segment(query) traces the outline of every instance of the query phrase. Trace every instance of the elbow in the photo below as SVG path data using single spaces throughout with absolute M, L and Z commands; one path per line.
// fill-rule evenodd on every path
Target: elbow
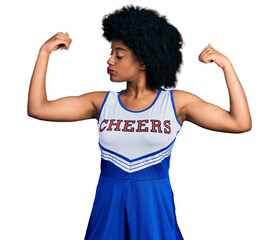
M 36 114 L 35 114 L 32 112 L 28 110 L 27 113 L 28 116 L 30 117 L 37 118 Z
M 30 108 L 28 106 L 27 109 L 27 115 L 30 117 L 32 117 L 33 114 Z
M 27 110 L 27 114 L 29 117 L 33 117 L 34 118 L 39 119 L 38 112 L 33 110 L 34 109 L 32 109 L 28 107 Z
M 44 106 L 40 105 L 41 106 L 34 106 L 28 105 L 27 108 L 27 115 L 30 117 L 35 118 L 41 120 L 45 120 L 43 119 L 45 115 L 45 113 L 44 115 L 45 111 L 45 110 Z
M 30 106 L 29 105 L 28 103 L 27 108 L 27 115 L 30 117 L 34 117 L 34 112 Z
M 252 124 L 247 125 L 245 128 L 244 126 L 241 132 L 242 133 L 250 131 L 252 128 Z
M 250 121 L 248 126 L 247 131 L 250 131 L 252 128 L 252 121 Z
M 244 124 L 239 125 L 236 130 L 236 133 L 242 133 L 250 131 L 252 128 L 252 122 L 250 121 Z

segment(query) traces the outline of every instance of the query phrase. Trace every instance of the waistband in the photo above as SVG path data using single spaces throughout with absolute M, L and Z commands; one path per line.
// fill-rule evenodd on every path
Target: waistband
M 101 160 L 101 175 L 106 177 L 115 179 L 132 180 L 151 180 L 156 179 L 169 178 L 169 168 L 170 156 L 169 156 L 159 163 L 152 166 L 133 172 L 127 172 L 123 170 L 110 161 L 102 159 Z

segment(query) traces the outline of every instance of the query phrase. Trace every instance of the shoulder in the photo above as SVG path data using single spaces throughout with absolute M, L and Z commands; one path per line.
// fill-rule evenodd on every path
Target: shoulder
M 100 110 L 103 104 L 103 103 L 109 94 L 110 91 L 96 91 L 92 92 L 89 92 L 84 94 L 80 96 L 84 101 L 88 102 L 92 106 L 93 112 L 93 117 L 96 118 L 98 117 Z
M 177 108 L 185 107 L 185 105 L 187 105 L 195 95 L 189 92 L 181 90 L 173 90 L 172 92 L 173 100 Z
M 191 93 L 185 91 L 179 90 L 172 90 L 172 95 L 173 101 L 175 105 L 175 107 L 178 113 L 182 111 L 186 106 L 189 101 L 189 100 L 191 97 Z
M 195 103 L 202 101 L 201 100 L 199 97 L 189 92 L 180 90 L 174 90 L 172 91 L 173 99 L 173 103 L 174 103 L 177 114 L 182 122 L 186 120 L 187 112 L 189 112 L 189 108 L 190 108 L 195 105 Z
M 92 104 L 92 105 L 98 109 L 101 108 L 102 104 L 108 95 L 110 91 L 97 91 L 89 93 L 89 97 Z
M 180 90 L 173 90 L 173 98 L 177 105 L 181 105 L 181 104 L 183 105 L 188 104 L 192 102 L 201 99 L 198 96 L 192 93 L 186 91 Z
M 108 95 L 109 92 L 107 91 L 93 91 L 95 92 L 90 92 L 80 95 L 79 97 L 82 101 L 86 102 L 91 105 L 94 110 L 94 115 L 99 112 L 100 109 L 105 99 Z

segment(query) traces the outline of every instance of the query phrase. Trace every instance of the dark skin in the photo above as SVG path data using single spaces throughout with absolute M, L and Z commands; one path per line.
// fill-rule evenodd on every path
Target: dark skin
M 227 111 L 215 105 L 208 103 L 197 96 L 189 92 L 178 90 L 173 91 L 174 102 L 179 122 L 189 121 L 202 127 L 212 130 L 217 131 L 237 133 L 249 131 L 252 126 L 250 112 L 245 94 L 231 62 L 228 58 L 216 50 L 209 43 L 199 55 L 199 61 L 206 64 L 214 62 L 219 67 L 223 70 L 230 97 L 230 111 Z M 66 49 L 68 50 L 72 41 L 68 33 L 60 33 L 55 34 L 55 35 L 44 43 L 40 50 L 30 83 L 28 103 L 28 115 L 39 119 L 51 121 L 75 121 L 93 118 L 98 118 L 101 107 L 107 92 L 92 92 L 84 94 L 80 96 L 70 96 L 51 101 L 48 101 L 46 96 L 45 79 L 49 55 L 60 47 L 61 50 Z M 110 75 L 110 80 L 114 82 L 127 82 L 127 88 L 121 92 L 120 98 L 123 105 L 128 109 L 134 111 L 139 111 L 145 109 L 150 106 L 155 99 L 159 90 L 149 89 L 147 85 L 146 71 L 143 63 L 139 61 L 133 51 L 126 46 L 120 41 L 112 41 L 111 47 L 112 49 L 111 56 L 107 62 L 110 69 L 114 71 Z

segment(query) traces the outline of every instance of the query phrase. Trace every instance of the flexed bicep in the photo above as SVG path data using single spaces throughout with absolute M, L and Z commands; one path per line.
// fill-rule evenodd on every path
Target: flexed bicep
M 39 109 L 38 109 L 32 113 L 30 112 L 29 116 L 42 120 L 53 121 L 76 121 L 94 118 L 97 119 L 101 106 L 107 92 L 92 92 L 90 93 L 83 94 L 79 96 L 69 96 L 60 98 L 52 101 L 48 101 L 41 105 Z
M 228 58 L 216 50 L 209 44 L 201 53 L 198 58 L 201 62 L 208 63 L 215 62 L 223 70 L 229 93 L 230 103 L 230 110 L 228 111 L 218 106 L 207 102 L 195 95 L 184 91 L 174 91 L 175 95 L 175 100 L 177 108 L 177 114 L 181 122 L 186 120 L 194 123 L 200 126 L 211 130 L 224 132 L 239 133 L 245 132 L 251 130 L 252 126 L 252 122 L 248 104 L 244 91 L 231 62 Z
M 189 98 L 191 99 L 187 105 L 186 110 L 186 120 L 191 122 L 199 126 L 210 130 L 226 132 L 238 132 L 237 125 L 231 117 L 229 112 L 222 108 L 211 103 L 209 103 L 198 97 L 193 95 Z
M 181 122 L 188 121 L 193 123 L 201 127 L 211 130 L 216 131 L 236 133 L 240 132 L 244 132 L 244 130 L 234 119 L 231 115 L 230 112 L 216 105 L 209 103 L 205 101 L 199 97 L 191 93 L 183 91 L 175 90 L 174 93 L 174 100 L 176 107 L 178 116 Z

